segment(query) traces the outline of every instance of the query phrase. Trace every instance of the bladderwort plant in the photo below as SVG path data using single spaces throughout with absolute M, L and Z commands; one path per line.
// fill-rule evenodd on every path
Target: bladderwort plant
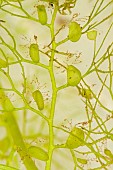
M 113 170 L 113 78 L 113 0 L 39 0 L 35 1 L 19 0 L 0 0 L 0 170 L 91 170 Z

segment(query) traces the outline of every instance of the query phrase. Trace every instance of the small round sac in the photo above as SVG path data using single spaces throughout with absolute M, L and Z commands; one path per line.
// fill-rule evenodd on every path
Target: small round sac
M 10 166 L 5 165 L 1 164 L 0 165 L 0 170 L 17 170 L 17 169 Z
M 39 90 L 37 90 L 33 92 L 32 95 L 34 99 L 37 104 L 39 110 L 43 110 L 44 108 L 44 100 L 42 94 Z
M 104 149 L 104 154 L 108 156 L 113 159 L 113 155 L 111 151 L 108 149 Z
M 0 5 L 2 5 L 3 1 L 4 0 L 0 0 Z
M 39 147 L 33 146 L 32 146 L 28 148 L 28 154 L 32 157 L 33 157 L 42 161 L 47 161 L 49 158 L 48 153 L 46 151 Z
M 82 30 L 80 26 L 77 22 L 71 22 L 69 25 L 69 40 L 73 42 L 75 42 L 79 41 L 80 38 L 82 33 Z
M 96 30 L 92 30 L 92 31 L 87 32 L 87 38 L 90 40 L 96 40 L 97 35 L 97 31 Z
M 0 102 L 2 102 L 2 106 L 5 111 L 9 112 L 14 110 L 14 107 L 12 103 L 8 97 L 4 96 L 3 100 Z
M 67 84 L 70 86 L 76 86 L 80 83 L 81 79 L 81 73 L 77 68 L 72 65 L 69 65 L 67 69 Z
M 82 90 L 81 88 L 81 92 L 80 92 L 82 96 L 83 97 L 87 99 L 92 99 L 93 97 L 91 91 L 88 89 L 83 88 Z
M 24 1 L 25 0 L 8 0 L 12 2 Z
M 9 137 L 6 137 L 1 140 L 0 141 L 0 151 L 5 154 L 8 150 L 10 146 L 10 141 Z
M 31 58 L 34 63 L 38 63 L 39 61 L 39 49 L 38 44 L 33 43 L 32 45 L 31 43 L 29 50 L 29 54 Z
M 82 164 L 87 164 L 87 160 L 85 159 L 77 158 L 77 161 Z
M 8 66 L 7 62 L 2 59 L 0 59 L 0 68 L 6 68 Z
M 66 147 L 70 149 L 78 148 L 79 147 L 84 145 L 83 140 L 84 142 L 84 131 L 82 129 L 75 127 L 74 127 L 70 133 L 70 134 L 66 142 Z
M 46 25 L 47 23 L 47 13 L 44 5 L 39 5 L 37 6 L 38 16 L 39 21 L 42 25 Z

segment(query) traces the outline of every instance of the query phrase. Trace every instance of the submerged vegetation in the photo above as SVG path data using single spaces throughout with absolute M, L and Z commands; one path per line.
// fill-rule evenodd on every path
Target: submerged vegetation
M 113 168 L 113 127 L 112 123 L 113 119 L 113 28 L 113 0 L 78 0 L 41 0 L 37 1 L 17 0 L 0 0 L 0 91 L 0 169 L 9 170 L 59 170 L 86 170 L 109 170 Z

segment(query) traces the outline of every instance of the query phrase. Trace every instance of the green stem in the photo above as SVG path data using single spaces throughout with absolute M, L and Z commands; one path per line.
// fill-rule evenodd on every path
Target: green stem
M 56 4 L 54 11 L 51 22 L 50 29 L 52 42 L 52 49 L 53 49 L 51 53 L 51 56 L 49 64 L 49 72 L 52 84 L 52 96 L 51 109 L 48 123 L 49 129 L 49 148 L 48 150 L 49 160 L 47 161 L 45 169 L 48 170 L 52 169 L 51 168 L 51 165 L 52 157 L 54 146 L 54 138 L 53 123 L 55 108 L 56 101 L 57 95 L 56 81 L 55 80 L 53 66 L 55 51 L 54 51 L 56 48 L 55 36 L 54 29 L 54 25 L 56 16 L 58 9 L 57 5 Z
M 27 155 L 27 149 L 24 142 L 20 131 L 14 116 L 13 112 L 6 112 L 5 115 L 5 121 L 8 128 L 10 132 L 13 139 L 14 145 L 17 149 L 18 152 L 20 156 L 23 161 L 24 165 L 25 165 L 27 170 L 38 170 L 38 169 L 35 164 L 33 160 L 32 160 L 30 156 Z
M 23 159 L 24 166 L 25 164 L 27 170 L 38 170 L 38 169 L 35 164 L 33 160 L 31 158 L 27 153 L 27 149 L 24 142 L 20 131 L 17 123 L 15 119 L 13 109 L 12 111 L 13 107 L 13 106 L 9 98 L 7 97 L 6 96 L 3 90 L 1 88 L 0 93 L 1 101 L 0 103 L 4 110 L 5 108 L 6 110 L 6 106 L 7 108 L 7 110 L 4 114 L 5 118 L 4 121 L 12 137 L 14 145 L 14 148 L 17 149 L 18 152 L 21 158 L 22 161 Z M 4 99 L 6 100 L 7 98 L 7 106 L 5 104 Z M 8 110 L 9 107 L 10 110 Z

